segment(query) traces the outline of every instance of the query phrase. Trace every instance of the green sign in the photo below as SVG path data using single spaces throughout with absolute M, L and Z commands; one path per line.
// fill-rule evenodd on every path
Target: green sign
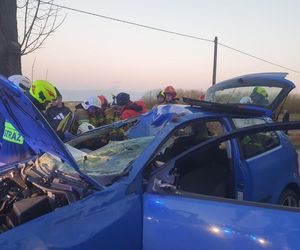
M 5 122 L 5 130 L 4 128 L 3 138 L 4 140 L 19 144 L 23 144 L 24 140 L 22 136 L 19 133 L 13 126 L 11 123 L 7 122 Z

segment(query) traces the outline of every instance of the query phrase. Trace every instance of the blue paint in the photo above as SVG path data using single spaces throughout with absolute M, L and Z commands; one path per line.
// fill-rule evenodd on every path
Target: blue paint
M 299 236 L 300 224 L 299 212 L 287 210 L 270 205 L 261 206 L 257 203 L 243 202 L 239 203 L 233 200 L 199 195 L 190 196 L 179 192 L 162 194 L 152 189 L 154 183 L 149 181 L 148 185 L 143 184 L 143 170 L 172 132 L 192 121 L 221 121 L 229 134 L 235 130 L 227 113 L 206 111 L 199 108 L 182 105 L 162 105 L 139 117 L 136 126 L 127 133 L 132 138 L 155 134 L 156 137 L 132 164 L 132 168 L 128 175 L 121 178 L 110 186 L 95 190 L 87 197 L 23 224 L 0 235 L 0 244 L 2 249 L 126 249 L 131 250 L 146 249 L 192 249 L 299 249 L 300 240 Z M 285 135 L 279 132 L 280 146 L 272 151 L 247 160 L 243 160 L 236 139 L 231 139 L 230 146 L 234 171 L 234 192 L 244 192 L 244 199 L 257 202 L 261 197 L 262 189 L 266 192 L 262 196 L 271 195 L 270 203 L 277 203 L 280 194 L 287 184 L 293 182 L 299 185 L 299 178 L 293 150 Z M 13 124 L 38 153 L 51 152 L 62 158 L 78 171 L 85 180 L 94 184 L 95 180 L 82 174 L 73 158 L 39 112 L 32 106 L 30 102 L 18 89 L 10 86 L 6 79 L 0 76 L 0 99 L 3 105 L 5 100 L 9 100 L 10 111 L 7 106 L 1 105 L 0 110 Z M 166 164 L 154 176 L 168 182 L 175 181 L 170 174 L 176 159 L 184 156 L 185 152 Z M 267 162 L 273 163 L 279 153 L 283 155 L 279 166 L 271 173 L 275 176 L 269 176 L 270 172 L 263 172 Z M 277 79 L 274 75 L 266 77 L 269 80 L 286 82 L 281 74 Z M 116 128 L 125 125 L 128 120 L 113 124 Z M 8 170 L 10 166 L 3 166 L 2 171 Z M 195 147 L 205 147 L 205 142 Z M 241 181 L 244 186 L 237 186 Z M 289 88 L 294 87 L 288 83 Z

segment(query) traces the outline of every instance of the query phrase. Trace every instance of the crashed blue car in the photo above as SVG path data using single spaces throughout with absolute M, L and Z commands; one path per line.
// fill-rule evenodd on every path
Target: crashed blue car
M 283 73 L 267 73 L 242 76 L 218 84 L 208 89 L 205 101 L 186 99 L 187 105 L 162 105 L 139 117 L 105 126 L 85 133 L 65 143 L 61 141 L 40 113 L 21 91 L 4 78 L 0 76 L 0 112 L 22 135 L 36 153 L 35 157 L 1 167 L 0 180 L 0 244 L 3 249 L 212 249 L 298 249 L 300 244 L 299 183 L 297 153 L 283 131 L 293 129 L 300 129 L 300 123 L 276 124 L 270 119 L 276 115 L 276 110 L 295 86 Z M 122 140 L 110 140 L 108 144 L 97 149 L 90 149 L 90 143 L 99 138 L 107 138 L 118 130 L 126 131 Z

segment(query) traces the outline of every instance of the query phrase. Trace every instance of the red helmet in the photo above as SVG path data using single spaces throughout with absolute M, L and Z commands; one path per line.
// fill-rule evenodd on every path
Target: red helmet
M 102 108 L 108 107 L 108 102 L 104 95 L 100 95 L 99 97 L 98 95 L 98 98 Z
M 167 86 L 164 91 L 165 94 L 170 94 L 174 96 L 176 96 L 177 93 L 176 92 L 173 86 Z

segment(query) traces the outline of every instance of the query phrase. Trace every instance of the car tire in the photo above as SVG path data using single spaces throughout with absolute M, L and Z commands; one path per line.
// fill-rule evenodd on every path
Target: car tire
M 285 189 L 287 190 L 284 190 L 279 199 L 279 204 L 283 206 L 295 207 L 299 207 L 300 203 L 300 198 L 298 194 L 294 191 L 290 189 Z

